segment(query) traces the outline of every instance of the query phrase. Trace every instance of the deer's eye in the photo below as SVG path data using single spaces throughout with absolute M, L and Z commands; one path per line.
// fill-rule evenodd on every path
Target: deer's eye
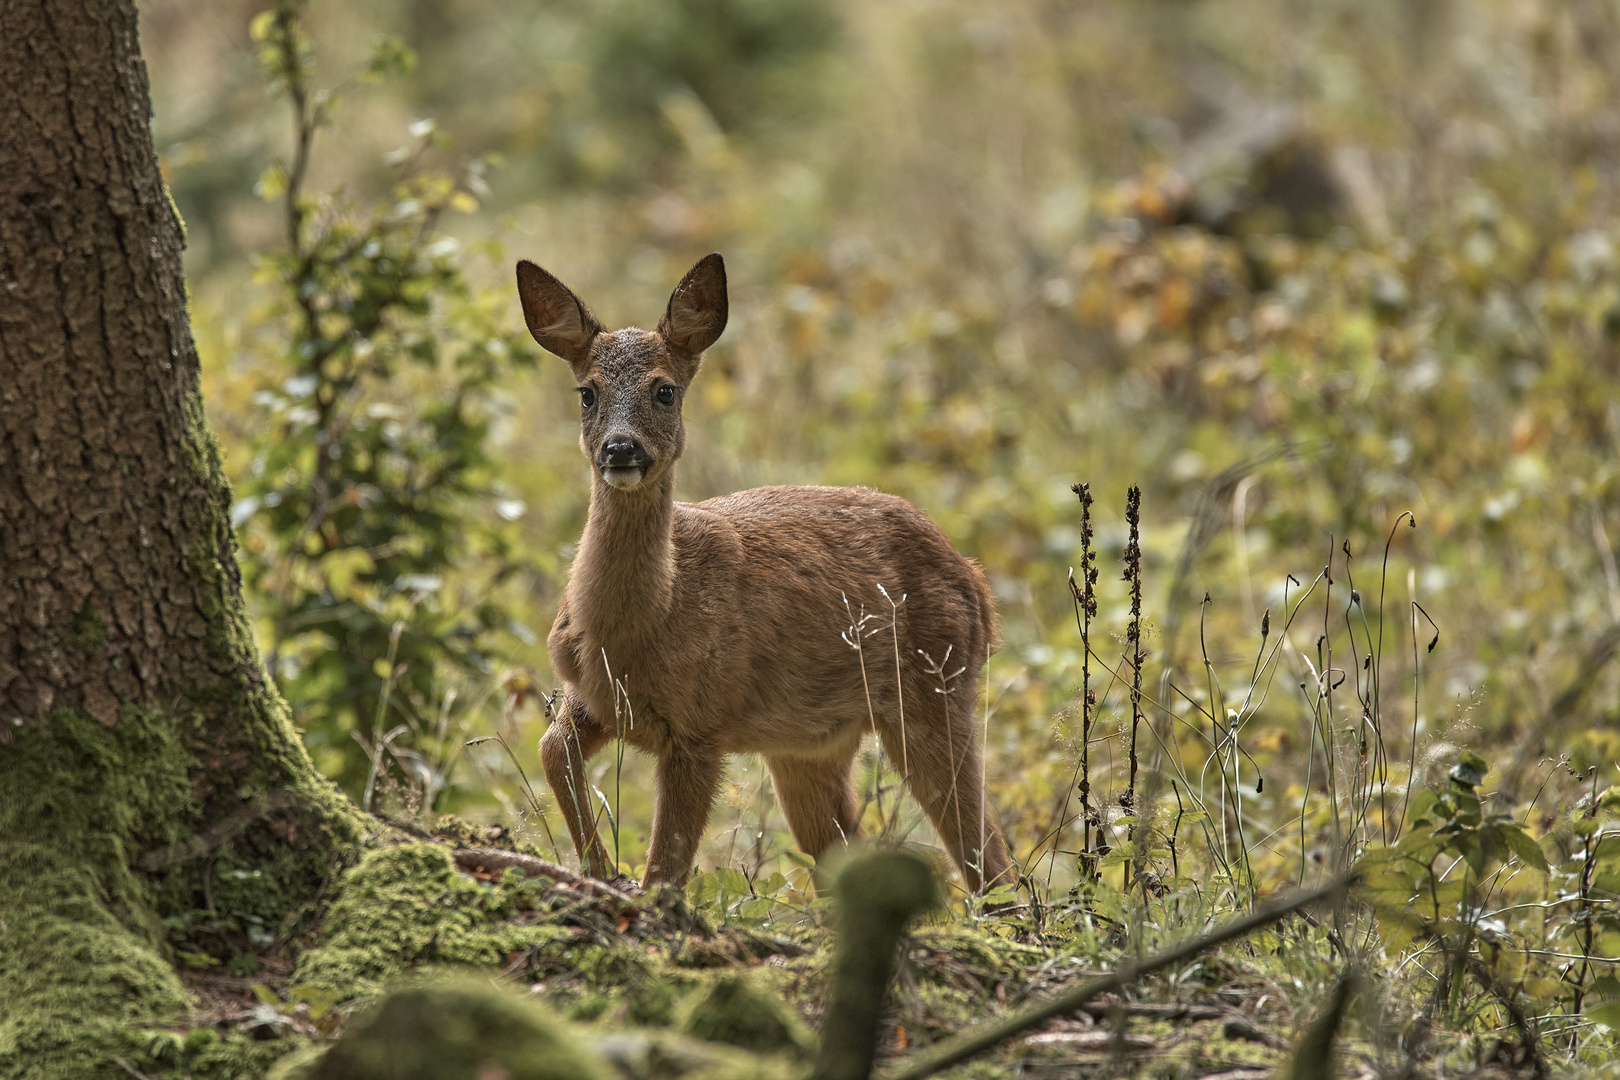
M 577 391 L 580 394 L 582 409 L 590 409 L 595 405 L 596 401 L 595 391 L 588 387 L 579 387 Z
M 658 388 L 655 395 L 655 399 L 659 404 L 667 406 L 674 405 L 676 398 L 676 394 L 675 387 L 671 385 L 665 385 Z

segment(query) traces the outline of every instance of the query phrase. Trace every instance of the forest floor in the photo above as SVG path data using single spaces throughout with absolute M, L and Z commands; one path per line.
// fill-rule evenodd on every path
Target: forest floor
M 837 921 L 830 901 L 818 900 L 792 917 L 741 919 L 670 888 L 654 894 L 579 876 L 514 843 L 508 834 L 451 820 L 436 834 L 390 831 L 338 883 L 322 923 L 262 957 L 252 974 L 189 971 L 184 980 L 197 1001 L 192 1024 L 284 1043 L 288 1052 L 269 1074 L 278 1080 L 321 1077 L 321 1048 L 350 1039 L 388 990 L 431 982 L 449 968 L 530 1008 L 615 1065 L 620 1076 L 796 1076 L 811 1064 L 831 987 Z M 1544 1055 L 1526 1050 L 1510 1028 L 1495 1040 L 1448 1040 L 1443 1029 L 1418 1040 L 1422 1002 L 1406 1002 L 1376 970 L 1351 1001 L 1327 1072 L 1304 1060 L 1344 967 L 1330 910 L 1303 910 L 1017 1034 L 939 1075 L 977 1077 L 1188 1077 L 1251 1080 L 1275 1076 L 1532 1076 L 1547 1066 Z M 946 1039 L 994 1024 L 1102 974 L 1227 923 L 1236 915 L 1157 899 L 1130 921 L 1105 913 L 1119 896 L 1104 888 L 1095 896 L 1074 892 L 1059 903 L 978 915 L 961 906 L 924 915 L 903 935 L 900 965 L 881 1016 L 876 1076 L 913 1068 Z

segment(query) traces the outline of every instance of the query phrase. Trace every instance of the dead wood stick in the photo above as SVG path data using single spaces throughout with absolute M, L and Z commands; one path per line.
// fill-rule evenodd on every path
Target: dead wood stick
M 1264 905 L 1251 914 L 1139 963 L 1125 962 L 1110 974 L 1094 978 L 1049 1001 L 1028 1008 L 1004 1020 L 947 1040 L 936 1048 L 921 1053 L 895 1072 L 885 1074 L 883 1080 L 921 1080 L 989 1049 L 1048 1020 L 1078 1010 L 1096 996 L 1116 990 L 1149 973 L 1187 961 L 1216 946 L 1252 933 L 1299 909 L 1344 894 L 1352 880 L 1344 876 L 1318 888 Z
M 640 906 L 634 898 L 598 880 L 584 876 L 552 862 L 530 855 L 490 848 L 457 848 L 454 852 L 454 862 L 463 869 L 493 871 L 516 868 L 528 877 L 546 877 L 584 891 L 594 897 L 616 900 L 624 909 L 639 910 Z
M 1133 1017 L 1143 1017 L 1160 1020 L 1176 1020 L 1197 1021 L 1228 1018 L 1237 1015 L 1232 1007 L 1174 1003 L 1129 1002 L 1117 1003 L 1089 1002 L 1078 1009 L 1099 1020 L 1106 1018 L 1117 1010 Z

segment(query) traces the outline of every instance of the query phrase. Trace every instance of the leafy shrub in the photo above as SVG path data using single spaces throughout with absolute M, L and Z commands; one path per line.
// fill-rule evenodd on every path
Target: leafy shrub
M 291 104 L 297 139 L 294 160 L 267 170 L 257 190 L 284 210 L 286 244 L 261 256 L 258 273 L 273 293 L 254 330 L 254 344 L 266 355 L 248 474 L 239 487 L 234 519 L 243 536 L 245 581 L 261 612 L 265 658 L 322 768 L 370 805 L 379 773 L 406 765 L 421 796 L 431 802 L 447 782 L 444 762 L 454 754 L 458 696 L 487 701 L 499 662 L 513 641 L 534 639 L 519 619 L 515 585 L 526 570 L 512 525 L 525 507 L 500 484 L 491 444 L 501 380 L 536 356 L 531 344 L 502 325 L 505 309 L 495 295 L 468 284 L 461 244 L 437 230 L 445 211 L 476 209 L 485 165 L 474 158 L 456 175 L 424 164 L 441 142 L 429 122 L 413 124 L 414 147 L 400 155 L 400 177 L 386 205 L 359 207 L 338 193 L 311 194 L 304 183 L 315 136 L 328 121 L 336 99 L 313 89 L 311 49 L 300 23 L 302 4 L 287 0 L 254 21 L 263 67 Z M 410 66 L 410 52 L 384 38 L 366 71 L 375 77 Z

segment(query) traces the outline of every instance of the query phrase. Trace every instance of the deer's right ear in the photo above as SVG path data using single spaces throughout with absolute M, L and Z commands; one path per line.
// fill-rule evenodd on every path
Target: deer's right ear
M 587 362 L 591 344 L 602 328 L 593 313 L 558 279 L 534 263 L 522 259 L 516 266 L 518 290 L 527 326 L 536 342 L 577 369 Z

